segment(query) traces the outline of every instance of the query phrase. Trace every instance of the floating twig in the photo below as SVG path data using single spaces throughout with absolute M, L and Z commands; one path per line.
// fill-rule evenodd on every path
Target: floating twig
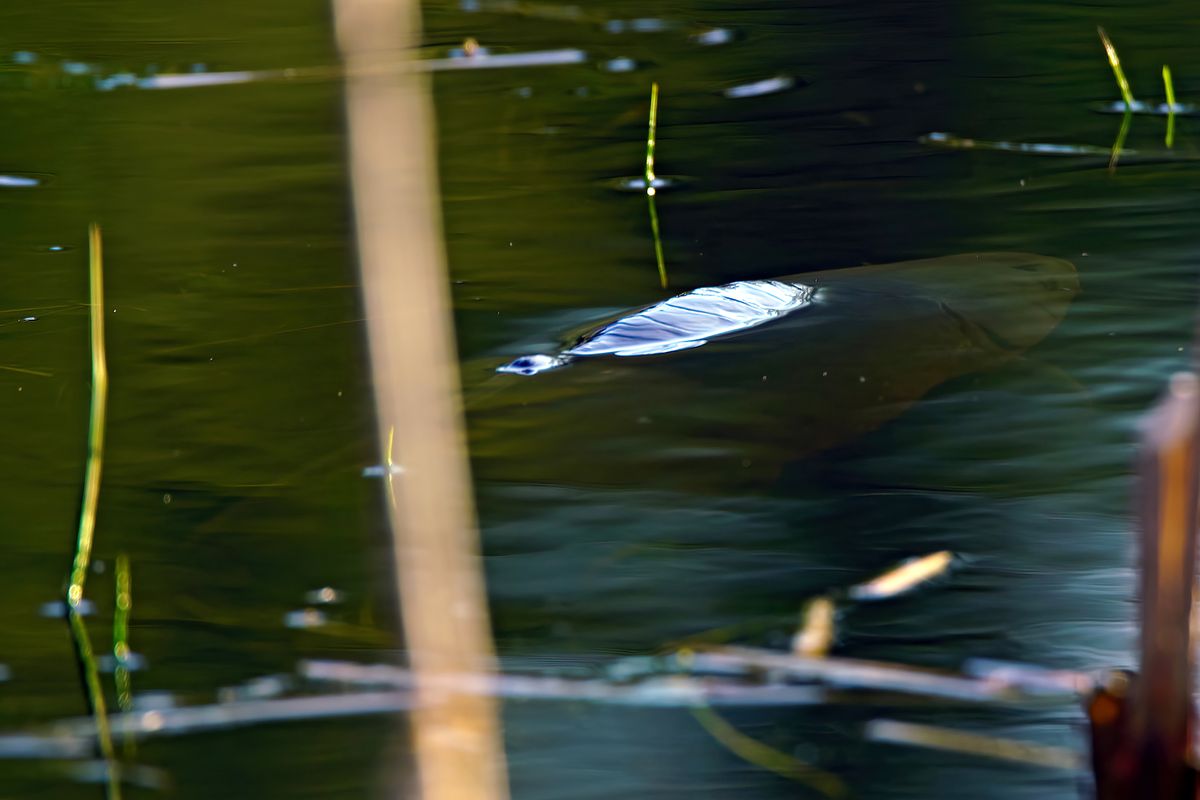
M 851 588 L 848 595 L 853 599 L 859 601 L 866 601 L 888 599 L 912 590 L 918 586 L 936 578 L 945 573 L 954 562 L 954 554 L 947 550 L 942 550 L 921 557 L 909 559 L 871 580 Z
M 1069 749 L 977 734 L 955 729 L 883 719 L 876 719 L 867 724 L 864 736 L 871 741 L 916 746 L 963 754 L 980 756 L 1028 765 L 1076 771 L 1084 769 L 1086 763 L 1085 758 L 1078 752 Z

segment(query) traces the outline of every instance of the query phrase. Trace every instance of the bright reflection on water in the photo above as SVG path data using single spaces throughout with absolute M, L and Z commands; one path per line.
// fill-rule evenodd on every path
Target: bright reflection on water
M 944 580 L 904 596 L 844 611 L 835 653 L 951 669 L 976 656 L 1078 670 L 1129 665 L 1133 630 L 1129 467 L 1135 422 L 1170 373 L 1186 363 L 1195 303 L 1196 138 L 1181 117 L 1170 157 L 1105 163 L 1121 120 L 1092 110 L 1117 96 L 1095 36 L 1096 8 L 1062 3 L 971 3 L 951 12 L 924 4 L 791 6 L 508 3 L 427 3 L 425 57 L 445 60 L 471 36 L 494 57 L 542 51 L 587 54 L 579 63 L 434 74 L 445 221 L 496 640 L 506 666 L 586 670 L 694 637 L 785 648 L 809 597 L 857 585 L 907 557 L 948 549 L 962 561 Z M 0 73 L 0 98 L 8 112 L 0 179 L 3 316 L 0 406 L 9 440 L 0 451 L 7 613 L 1 616 L 0 728 L 13 732 L 85 712 L 65 624 L 51 607 L 70 562 L 87 414 L 85 227 L 94 218 L 105 225 L 112 400 L 96 558 L 130 557 L 133 605 L 128 645 L 146 661 L 130 678 L 135 709 L 150 692 L 183 706 L 289 690 L 298 659 L 397 660 L 380 518 L 377 474 L 346 210 L 339 86 L 331 80 L 248 82 L 159 92 L 125 91 L 156 75 L 257 75 L 335 63 L 325 4 L 272 2 L 213 8 L 62 0 L 0 10 L 12 63 Z M 698 347 L 688 369 L 629 372 L 601 358 L 525 381 L 494 370 L 522 352 L 559 352 L 562 334 L 662 301 L 644 199 L 612 189 L 643 169 L 650 81 L 660 83 L 656 169 L 687 177 L 656 198 L 672 291 L 977 251 L 1038 253 L 1074 263 L 1080 290 L 1044 338 L 938 374 L 906 403 L 856 428 L 813 416 L 831 444 L 809 453 L 797 445 L 797 413 L 821 410 L 804 387 L 846 376 L 846 393 L 947 355 L 913 346 L 906 313 L 933 321 L 936 298 L 901 291 L 895 303 L 832 307 L 844 317 L 815 343 L 796 325 L 785 349 Z M 504 711 L 515 797 L 794 797 L 800 788 L 727 752 L 684 710 L 513 701 Z M 736 710 L 727 715 L 741 731 L 842 777 L 863 798 L 1001 798 L 1075 797 L 1075 775 L 866 742 L 863 725 L 878 716 L 1072 748 L 1082 743 L 1076 708 L 999 709 L 924 703 Z M 215 731 L 140 744 L 136 763 L 164 771 L 181 797 L 364 797 L 407 749 L 389 719 L 360 717 Z M 1184 9 L 1106 8 L 1134 88 L 1149 104 L 1162 61 L 1183 77 L 1197 66 Z M 18 760 L 0 762 L 6 790 L 23 797 L 101 792 L 86 762 L 74 774 Z M 978 142 L 1059 144 L 1064 158 L 922 145 L 931 130 Z M 111 573 L 88 579 L 92 639 L 107 647 L 114 607 Z M 1126 149 L 1159 154 L 1166 121 L 1146 114 L 1133 121 Z M 523 430 L 510 403 L 516 382 L 539 388 L 540 425 Z M 696 426 L 685 429 L 634 411 L 644 399 L 669 398 Z M 736 373 L 761 364 L 752 392 Z M 320 587 L 336 587 L 340 603 L 321 602 Z

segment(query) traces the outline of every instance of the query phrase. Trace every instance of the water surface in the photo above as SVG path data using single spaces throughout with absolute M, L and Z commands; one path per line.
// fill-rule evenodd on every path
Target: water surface
M 467 70 L 434 76 L 446 233 L 467 405 L 495 389 L 493 367 L 525 352 L 547 352 L 568 331 L 700 286 L 978 251 L 1028 251 L 1074 262 L 1081 288 L 1056 330 L 1015 359 L 942 382 L 885 425 L 802 459 L 782 441 L 764 445 L 782 468 L 754 481 L 640 481 L 631 486 L 561 470 L 496 471 L 479 459 L 477 489 L 497 647 L 510 666 L 588 666 L 722 627 L 747 644 L 784 646 L 807 597 L 856 583 L 904 557 L 949 547 L 968 560 L 950 579 L 905 599 L 853 609 L 841 620 L 840 654 L 954 668 L 971 655 L 1082 669 L 1130 665 L 1133 630 L 1129 468 L 1135 423 L 1170 373 L 1186 363 L 1195 303 L 1195 161 L 1136 160 L 1108 173 L 1103 155 L 1056 157 L 927 148 L 919 138 L 940 130 L 981 140 L 1110 146 L 1120 120 L 1091 110 L 1117 94 L 1093 28 L 1102 22 L 1120 49 L 1136 95 L 1157 102 L 1160 63 L 1170 63 L 1181 103 L 1199 92 L 1186 3 L 1140 9 L 1052 3 L 733 5 L 710 2 L 494 5 L 427 3 L 427 55 L 440 58 L 472 36 L 496 53 L 575 47 L 589 54 L 586 63 L 524 70 Z M 112 399 L 96 558 L 109 567 L 90 578 L 95 640 L 110 636 L 113 558 L 128 553 L 134 574 L 131 643 L 149 667 L 133 676 L 134 692 L 171 691 L 182 702 L 210 702 L 221 687 L 292 668 L 301 656 L 396 661 L 377 484 L 361 474 L 374 461 L 359 306 L 349 238 L 339 85 L 327 80 L 164 91 L 105 90 L 63 62 L 94 65 L 106 75 L 176 69 L 261 70 L 335 63 L 327 7 L 312 1 L 164 10 L 156 4 L 63 1 L 0 12 L 4 48 L 40 56 L 0 71 L 0 98 L 8 111 L 0 173 L 38 184 L 0 183 L 1 407 L 9 442 L 0 452 L 7 600 L 0 618 L 0 659 L 12 672 L 0 689 L 0 727 L 15 731 L 85 711 L 65 624 L 37 613 L 60 593 L 70 559 L 83 461 L 88 399 L 85 228 L 94 219 L 106 229 Z M 504 710 L 515 797 L 793 797 L 804 790 L 729 754 L 682 711 L 517 703 Z M 860 797 L 891 797 L 1075 797 L 1076 776 L 863 742 L 862 723 L 881 715 L 1060 745 L 1082 745 L 1080 713 L 1071 707 L 1003 711 L 927 705 L 744 710 L 729 716 L 746 733 L 842 776 Z M 143 744 L 137 760 L 168 769 L 180 797 L 361 797 L 378 785 L 382 761 L 405 750 L 384 719 L 267 727 Z M 677 180 L 656 195 L 671 290 L 660 290 L 644 197 L 612 188 L 642 172 L 650 82 L 660 82 L 657 173 Z M 1 781 L 15 797 L 98 796 L 51 763 L 0 762 Z M 610 457 L 667 452 L 681 443 L 667 430 L 629 425 L 608 440 Z M 284 618 L 324 585 L 345 593 L 322 628 L 288 629 Z M 543 451 L 567 462 L 581 438 L 577 425 L 544 428 Z M 1161 150 L 1164 120 L 1138 117 L 1127 147 Z M 704 401 L 714 432 L 740 412 L 737 390 Z M 590 397 L 598 415 L 617 413 L 626 396 L 599 383 Z M 1177 154 L 1196 155 L 1194 121 L 1179 119 Z

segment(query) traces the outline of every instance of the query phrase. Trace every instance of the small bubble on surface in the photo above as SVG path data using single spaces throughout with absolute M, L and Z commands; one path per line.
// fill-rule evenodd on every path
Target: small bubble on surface
M 284 623 L 286 627 L 297 629 L 306 629 L 324 626 L 328 621 L 327 616 L 319 610 L 312 608 L 305 608 L 287 612 L 284 616 Z
M 340 603 L 344 598 L 344 593 L 330 586 L 325 586 L 320 588 L 308 591 L 305 595 L 306 602 L 313 604 L 331 604 Z
M 29 175 L 11 174 L 2 174 L 0 177 L 0 188 L 31 188 L 40 186 L 42 182 L 37 178 Z
M 730 29 L 724 28 L 713 28 L 695 34 L 690 38 L 695 43 L 704 46 L 713 46 L 726 44 L 732 41 L 734 37 L 733 33 Z
M 132 699 L 132 706 L 135 711 L 151 712 L 175 708 L 177 704 L 175 695 L 166 691 L 149 691 L 134 695 Z
M 785 91 L 795 86 L 795 79 L 785 75 L 780 75 L 774 77 L 726 88 L 723 93 L 726 98 L 736 99 L 756 97 Z
M 143 655 L 126 649 L 120 660 L 112 654 L 105 654 L 98 659 L 98 665 L 101 672 L 108 673 L 113 673 L 118 666 L 124 667 L 128 672 L 137 672 L 144 671 L 147 666 L 147 661 Z
M 47 618 L 60 619 L 65 618 L 67 613 L 67 607 L 65 602 L 60 600 L 46 602 L 42 604 L 39 609 L 39 614 L 43 617 Z M 76 606 L 76 611 L 82 616 L 92 616 L 95 612 L 95 604 L 91 601 L 87 599 L 81 599 Z
M 600 63 L 600 67 L 604 70 L 611 73 L 624 73 L 633 71 L 637 69 L 637 62 L 630 58 L 626 57 L 617 57 Z

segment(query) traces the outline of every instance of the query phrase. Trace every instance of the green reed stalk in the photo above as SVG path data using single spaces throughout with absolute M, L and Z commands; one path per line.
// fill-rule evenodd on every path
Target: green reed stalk
M 656 81 L 652 85 L 644 177 L 645 189 L 648 200 L 648 206 L 655 249 L 656 258 L 661 288 L 666 289 L 668 285 L 668 280 L 662 246 L 655 200 L 656 193 L 654 168 L 655 154 L 658 98 L 659 88 Z
M 1171 72 L 1169 66 L 1163 64 L 1162 71 L 1162 75 L 1168 109 L 1167 131 L 1166 132 L 1165 143 L 1168 148 L 1173 148 L 1174 133 L 1175 125 L 1175 114 L 1176 102 Z
M 1102 27 L 1098 27 L 1097 29 L 1119 88 L 1127 110 L 1132 110 L 1135 101 L 1128 81 L 1125 76 L 1115 47 Z
M 88 702 L 95 722 L 100 753 L 107 765 L 107 796 L 112 800 L 120 800 L 121 794 L 119 765 L 116 759 L 103 691 L 91 642 L 80 611 L 93 547 L 103 457 L 108 381 L 104 328 L 103 265 L 101 231 L 95 222 L 89 228 L 89 247 L 90 339 L 92 374 L 92 389 L 87 456 L 76 549 L 67 592 L 67 616 L 83 674 Z

